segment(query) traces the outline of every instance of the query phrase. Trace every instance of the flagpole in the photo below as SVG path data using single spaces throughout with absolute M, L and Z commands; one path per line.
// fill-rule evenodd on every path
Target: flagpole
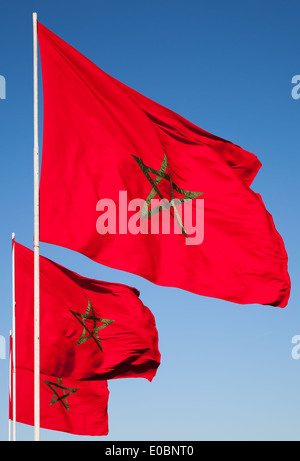
M 11 420 L 10 416 L 11 406 L 11 398 L 12 400 L 11 387 L 12 369 L 11 365 L 12 361 L 11 354 L 11 348 L 8 350 L 10 351 L 9 354 L 9 420 L 8 425 L 9 423 L 8 430 L 8 441 L 11 441 Z M 10 338 L 10 344 L 11 346 L 12 335 L 11 337 L 12 333 L 10 329 L 9 340 Z
M 38 50 L 37 27 L 37 13 L 33 13 L 33 53 L 34 107 L 34 246 L 34 329 L 34 440 L 39 442 L 40 436 L 40 342 L 39 338 L 40 330 L 39 320 L 40 312 L 40 301 L 39 278 L 39 156 L 38 133 Z
M 13 424 L 13 441 L 16 441 L 16 329 L 15 308 L 15 304 L 16 306 L 15 299 L 15 235 L 16 234 L 12 233 L 12 330 L 13 334 L 12 341 L 12 377 L 13 381 L 12 386 L 12 390 L 13 420 L 12 418 Z

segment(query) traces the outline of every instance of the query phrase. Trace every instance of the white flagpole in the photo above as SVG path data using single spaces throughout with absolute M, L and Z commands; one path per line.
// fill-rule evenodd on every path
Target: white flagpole
M 12 362 L 11 354 L 11 350 L 10 349 L 9 358 L 9 406 L 10 406 L 11 398 L 12 398 L 11 389 L 12 368 L 11 364 Z M 9 414 L 9 418 L 8 435 L 8 440 L 11 441 L 11 423 L 10 414 Z M 10 336 L 9 334 L 10 343 L 11 345 L 11 329 L 10 331 Z M 10 407 L 9 408 L 9 413 L 10 413 Z
M 40 314 L 40 301 L 39 278 L 39 156 L 38 133 L 38 50 L 37 27 L 37 13 L 33 13 L 33 51 L 34 95 L 34 246 L 34 329 L 34 441 L 40 441 L 40 342 L 39 338 L 40 332 L 39 318 Z
M 13 381 L 12 385 L 13 389 L 12 388 L 12 393 L 13 401 L 12 399 L 13 407 L 13 441 L 16 441 L 16 330 L 15 307 L 15 250 L 15 235 L 13 232 L 12 237 L 12 329 L 13 333 L 12 342 L 12 375 Z

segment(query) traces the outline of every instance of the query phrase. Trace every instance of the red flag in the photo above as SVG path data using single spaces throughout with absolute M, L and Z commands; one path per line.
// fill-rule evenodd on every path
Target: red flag
M 158 337 L 154 317 L 148 308 L 139 299 L 137 290 L 128 286 L 85 278 L 40 255 L 40 369 L 42 373 L 58 377 L 69 377 L 73 379 L 108 379 L 126 377 L 144 377 L 151 381 L 155 375 L 160 362 L 160 354 L 158 348 Z M 15 242 L 15 281 L 16 303 L 16 346 L 17 366 L 29 370 L 33 370 L 34 343 L 33 339 L 34 331 L 34 256 L 32 251 Z
M 59 378 L 42 374 L 40 376 L 40 427 L 46 429 L 61 431 L 78 435 L 100 436 L 108 434 L 108 415 L 107 411 L 109 392 L 107 386 L 107 381 L 79 381 L 69 378 Z M 34 371 L 16 367 L 16 421 L 28 425 L 34 425 Z
M 290 281 L 287 269 L 287 256 L 282 239 L 260 197 L 249 188 L 261 164 L 257 157 L 234 144 L 204 131 L 177 114 L 138 93 L 105 73 L 85 57 L 39 23 L 38 32 L 42 63 L 44 100 L 44 132 L 40 195 L 41 210 L 40 214 L 41 240 L 75 250 L 102 264 L 137 274 L 159 285 L 177 287 L 202 295 L 219 298 L 243 304 L 250 303 L 268 304 L 283 307 L 287 304 L 290 291 Z
M 40 427 L 42 428 L 82 435 L 100 436 L 108 434 L 108 414 L 107 412 L 109 393 L 106 380 L 95 381 L 78 381 L 67 378 L 59 378 L 42 374 L 40 374 Z M 16 421 L 25 424 L 34 425 L 34 372 L 22 368 L 22 363 L 18 360 L 18 367 L 16 370 L 16 397 L 13 395 L 13 389 L 11 384 L 9 395 L 9 419 L 13 421 L 13 399 L 16 398 L 16 417 Z M 12 348 L 12 339 L 10 335 L 10 360 L 11 372 L 13 371 Z

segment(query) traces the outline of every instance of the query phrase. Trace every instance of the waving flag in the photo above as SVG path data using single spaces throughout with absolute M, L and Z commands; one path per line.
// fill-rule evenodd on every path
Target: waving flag
M 108 426 L 108 412 L 107 414 L 109 392 L 107 386 L 107 381 L 77 381 L 70 378 L 59 378 L 42 374 L 40 376 L 40 409 L 41 415 L 40 420 L 42 428 L 70 433 L 78 435 L 99 436 L 107 435 L 109 431 Z M 34 425 L 34 376 L 33 371 L 17 367 L 16 394 L 16 421 L 28 425 Z M 12 420 L 12 412 L 10 406 L 10 417 Z
M 100 436 L 107 435 L 109 431 L 108 424 L 108 404 L 109 392 L 106 380 L 94 381 L 77 381 L 70 378 L 59 378 L 43 374 L 40 374 L 40 401 L 41 423 L 42 428 L 65 432 L 80 435 Z M 14 421 L 13 406 L 13 399 L 15 400 L 16 416 L 16 422 L 34 426 L 34 374 L 32 370 L 23 369 L 22 356 L 18 358 L 16 370 L 17 377 L 16 382 L 16 396 L 13 392 L 13 386 L 10 386 L 9 393 L 9 419 Z M 12 339 L 10 335 L 10 366 L 12 371 L 13 366 L 12 351 Z
M 155 375 L 160 362 L 160 353 L 158 347 L 158 337 L 154 317 L 151 312 L 141 301 L 137 290 L 125 285 L 99 281 L 83 277 L 40 255 L 40 369 L 42 373 L 57 377 L 81 380 L 101 380 L 126 377 L 143 377 L 151 381 Z M 34 259 L 33 252 L 15 241 L 16 343 L 17 366 L 30 371 L 33 370 L 34 345 L 33 340 L 34 323 L 33 319 L 34 293 Z
M 139 275 L 159 285 L 181 288 L 201 295 L 219 298 L 241 304 L 256 303 L 285 307 L 288 301 L 290 292 L 290 281 L 287 269 L 287 256 L 283 242 L 260 196 L 251 190 L 250 186 L 261 165 L 257 157 L 236 145 L 202 130 L 179 115 L 147 98 L 108 75 L 76 50 L 39 23 L 38 30 L 42 64 L 44 103 L 44 131 L 40 193 L 40 237 L 42 241 L 62 246 L 77 251 L 102 264 Z

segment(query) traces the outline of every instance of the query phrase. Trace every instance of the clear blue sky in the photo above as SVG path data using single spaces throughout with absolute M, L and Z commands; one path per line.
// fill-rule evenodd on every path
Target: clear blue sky
M 156 286 L 136 276 L 104 267 L 79 254 L 50 245 L 40 244 L 42 254 L 85 276 L 137 286 L 141 293 L 141 299 L 155 314 L 160 341 L 161 365 L 152 383 L 139 379 L 110 380 L 109 422 L 110 434 L 102 440 L 300 440 L 299 422 L 300 406 L 300 361 L 292 358 L 292 336 L 300 334 L 299 252 L 299 191 L 300 101 L 291 97 L 291 78 L 300 72 L 300 41 L 299 28 L 300 6 L 298 1 L 216 0 L 159 0 L 145 1 L 53 0 L 25 1 L 20 0 L 3 3 L 0 14 L 0 74 L 6 78 L 7 100 L 0 100 L 0 161 L 1 215 L 0 238 L 1 251 L 0 268 L 1 311 L 0 334 L 5 337 L 7 346 L 11 320 L 11 235 L 14 231 L 19 242 L 32 249 L 33 229 L 33 148 L 32 11 L 38 12 L 38 20 L 89 58 L 105 71 L 138 91 L 177 112 L 204 129 L 231 141 L 256 154 L 263 165 L 251 188 L 260 193 L 284 240 L 288 254 L 292 289 L 289 305 L 284 309 L 255 305 L 245 306 L 199 296 L 181 290 Z M 8 440 L 8 362 L 0 358 L 0 440 Z M 89 437 L 80 437 L 41 429 L 41 440 L 89 440 Z M 33 440 L 33 427 L 17 424 L 17 440 Z M 42 148 L 42 84 L 40 75 L 40 148 Z

